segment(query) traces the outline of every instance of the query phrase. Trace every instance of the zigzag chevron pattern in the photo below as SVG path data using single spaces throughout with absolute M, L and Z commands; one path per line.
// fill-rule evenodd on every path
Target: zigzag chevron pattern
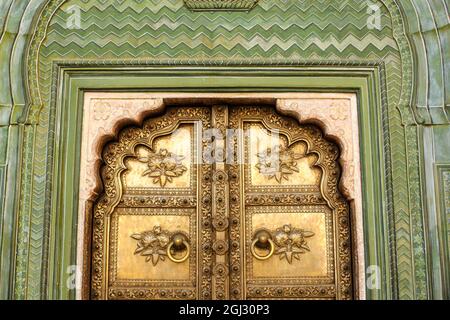
M 171 6 L 161 4 L 168 2 L 153 1 L 145 7 L 142 2 L 127 2 L 127 6 L 110 2 L 82 1 L 80 8 L 80 18 L 81 29 L 67 29 L 68 15 L 73 2 L 66 3 L 52 20 L 48 31 L 43 53 L 48 56 L 55 52 L 62 56 L 77 46 L 76 51 L 87 48 L 93 52 L 109 47 L 114 47 L 115 56 L 120 56 L 124 51 L 148 57 L 167 56 L 178 56 L 184 46 L 189 49 L 189 57 L 197 51 L 212 57 L 220 52 L 225 56 L 233 56 L 234 51 L 238 51 L 240 44 L 246 52 L 246 56 L 253 56 L 251 51 L 262 50 L 261 56 L 269 56 L 277 46 L 284 51 L 295 45 L 299 46 L 296 51 L 302 52 L 315 45 L 320 52 L 332 47 L 341 53 L 347 49 L 362 52 L 361 56 L 367 55 L 366 48 L 370 53 L 373 45 L 378 52 L 388 47 L 396 49 L 396 44 L 392 37 L 392 33 L 387 12 L 383 12 L 382 21 L 382 30 L 368 30 L 367 23 L 366 4 L 353 0 L 340 5 L 332 1 L 263 1 L 257 7 L 248 13 L 193 13 L 182 6 L 182 1 L 171 1 Z M 56 43 L 62 47 L 51 47 Z
M 198 59 L 219 58 L 223 59 L 250 58 L 291 58 L 309 60 L 371 60 L 384 60 L 386 67 L 387 95 L 389 106 L 390 143 L 397 146 L 392 152 L 393 177 L 394 201 L 399 290 L 400 297 L 406 299 L 423 297 L 421 255 L 415 253 L 413 243 L 420 248 L 420 239 L 415 241 L 412 226 L 413 220 L 410 213 L 407 164 L 404 150 L 406 137 L 399 112 L 395 108 L 400 98 L 402 79 L 402 71 L 399 50 L 394 39 L 390 13 L 382 6 L 381 30 L 367 28 L 367 2 L 359 0 L 262 0 L 250 13 L 195 13 L 186 9 L 181 0 L 68 0 L 56 13 L 50 22 L 45 39 L 41 47 L 39 61 L 39 83 L 45 107 L 41 114 L 40 126 L 35 134 L 36 144 L 33 165 L 34 176 L 43 179 L 52 161 L 51 157 L 47 158 L 50 138 L 54 133 L 51 127 L 53 114 L 50 105 L 52 61 L 57 60 L 84 59 L 146 59 L 155 58 L 174 59 L 187 58 Z M 30 224 L 30 247 L 32 257 L 29 262 L 29 273 L 34 275 L 42 263 L 42 253 L 39 247 L 42 243 L 42 231 L 38 228 L 43 219 L 45 182 L 33 181 L 33 206 L 29 209 L 31 224 L 26 217 L 21 223 Z M 80 9 L 80 29 L 67 29 L 68 9 L 75 5 Z M 27 281 L 28 297 L 38 297 L 40 277 Z

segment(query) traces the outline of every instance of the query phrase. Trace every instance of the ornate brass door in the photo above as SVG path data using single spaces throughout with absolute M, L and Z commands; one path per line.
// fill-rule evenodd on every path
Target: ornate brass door
M 91 296 L 97 299 L 242 299 L 289 298 L 352 299 L 352 290 L 350 226 L 348 206 L 338 190 L 340 168 L 337 162 L 339 151 L 335 144 L 326 140 L 318 128 L 300 124 L 291 118 L 280 116 L 270 107 L 227 106 L 195 107 L 170 107 L 164 115 L 147 120 L 141 128 L 131 127 L 122 130 L 117 141 L 108 144 L 104 149 L 102 175 L 104 190 L 94 209 Z

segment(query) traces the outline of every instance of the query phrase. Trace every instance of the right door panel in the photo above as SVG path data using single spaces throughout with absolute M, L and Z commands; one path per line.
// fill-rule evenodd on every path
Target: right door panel
M 285 298 L 290 299 L 352 299 L 350 224 L 348 205 L 338 190 L 340 168 L 337 162 L 339 150 L 335 144 L 326 140 L 316 126 L 300 125 L 293 119 L 278 115 L 271 107 L 230 107 L 229 125 L 233 129 L 238 129 L 233 136 L 232 147 L 238 162 L 230 165 L 230 215 L 231 221 L 230 238 L 233 242 L 230 251 L 231 272 L 230 277 L 231 297 L 249 299 Z

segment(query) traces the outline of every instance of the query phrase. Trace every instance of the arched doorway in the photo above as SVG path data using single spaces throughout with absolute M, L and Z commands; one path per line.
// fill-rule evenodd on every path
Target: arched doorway
M 231 105 L 189 106 L 169 107 L 163 115 L 146 120 L 142 127 L 127 127 L 120 132 L 118 139 L 104 147 L 101 175 L 105 189 L 94 207 L 91 297 L 97 299 L 253 299 L 262 298 L 315 299 L 349 299 L 353 298 L 349 206 L 338 189 L 341 170 L 338 163 L 339 149 L 333 142 L 327 141 L 317 126 L 300 125 L 296 120 L 277 114 L 271 106 L 241 106 Z

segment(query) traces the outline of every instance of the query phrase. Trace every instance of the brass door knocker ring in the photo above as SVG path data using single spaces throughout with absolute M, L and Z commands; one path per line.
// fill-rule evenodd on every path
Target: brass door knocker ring
M 275 249 L 275 245 L 273 241 L 272 242 L 272 237 L 270 233 L 266 230 L 262 229 L 255 232 L 254 240 L 252 242 L 251 247 L 251 251 L 254 257 L 259 260 L 265 260 L 270 258 L 273 254 Z M 257 247 L 261 249 L 266 249 L 270 252 L 266 255 L 261 255 L 256 252 L 255 247 Z
M 172 236 L 172 240 L 168 246 L 167 249 L 167 255 L 171 261 L 175 262 L 176 263 L 181 263 L 185 261 L 189 257 L 190 253 L 190 246 L 188 242 L 188 240 L 184 234 L 180 233 L 177 233 Z M 181 251 L 185 250 L 187 252 L 180 258 L 175 258 L 172 253 L 172 249 L 174 251 Z

